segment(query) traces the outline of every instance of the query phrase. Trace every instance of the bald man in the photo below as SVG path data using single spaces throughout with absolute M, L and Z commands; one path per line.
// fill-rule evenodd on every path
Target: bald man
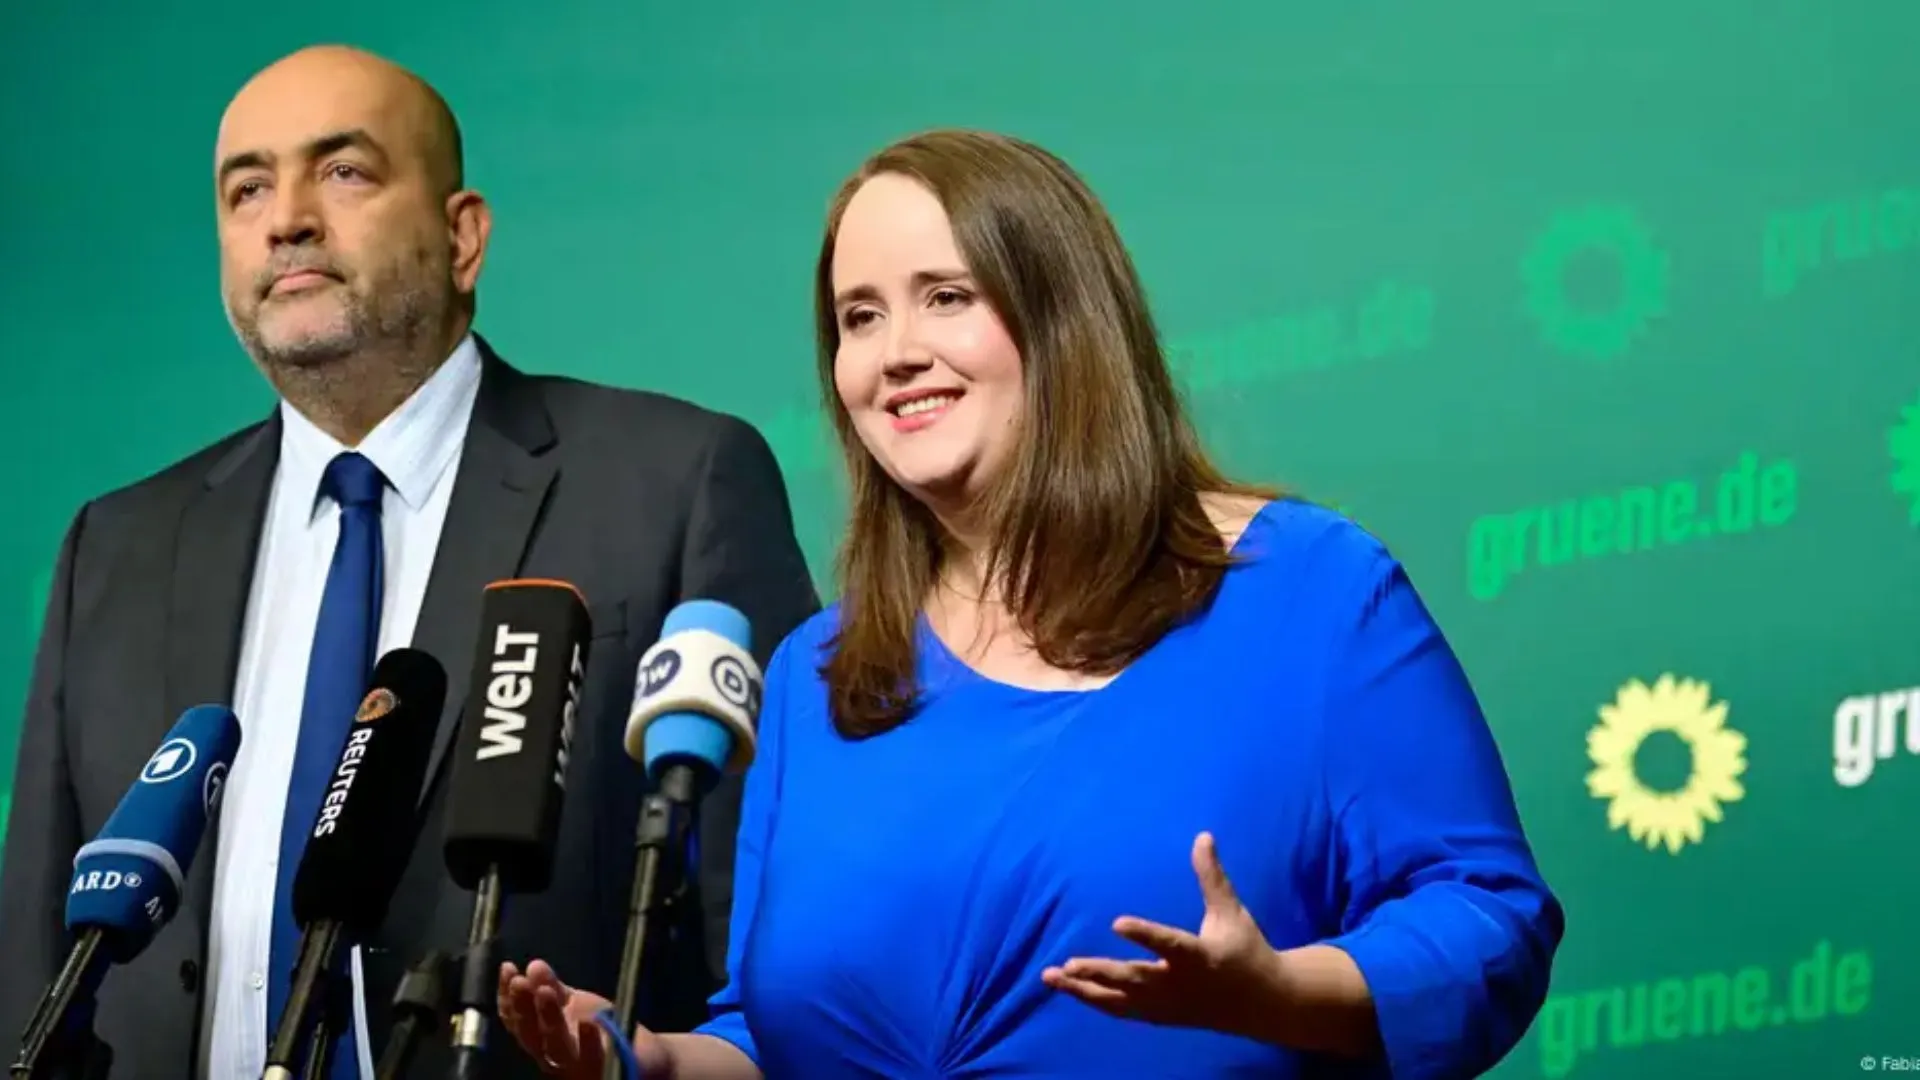
M 589 600 L 593 637 L 571 755 L 554 881 L 543 895 L 510 900 L 502 928 L 503 959 L 547 958 L 583 985 L 610 994 L 622 944 L 643 775 L 621 749 L 637 661 L 674 604 L 697 597 L 725 601 L 750 616 L 759 660 L 819 606 L 794 533 L 782 479 L 765 441 L 745 422 L 666 397 L 520 373 L 471 330 L 492 219 L 486 201 L 464 183 L 460 131 L 442 98 L 416 76 L 358 50 L 315 47 L 277 62 L 246 84 L 221 118 L 212 168 L 225 306 L 239 341 L 281 399 L 270 416 L 135 484 L 85 503 L 65 535 L 34 668 L 0 884 L 0 1031 L 17 1034 L 69 948 L 61 920 L 75 851 L 99 829 L 180 712 L 202 702 L 230 702 L 245 732 L 218 819 L 189 874 L 179 913 L 137 960 L 110 973 L 99 995 L 95 1031 L 114 1051 L 114 1080 L 259 1077 L 293 962 L 289 883 L 373 656 L 410 643 L 442 661 L 452 682 L 421 804 L 422 838 L 380 934 L 352 951 L 353 1023 L 332 1075 L 367 1077 L 386 1040 L 388 1008 L 401 973 L 429 948 L 456 949 L 465 941 L 473 897 L 451 884 L 440 859 L 449 743 L 464 711 L 483 587 L 492 580 L 534 576 L 574 582 Z M 650 1025 L 676 1031 L 697 1023 L 722 976 L 739 787 L 729 783 L 703 803 L 697 901 L 651 986 Z M 506 1039 L 495 1039 L 486 1076 L 539 1075 Z M 436 1032 L 416 1075 L 446 1075 L 445 1036 Z

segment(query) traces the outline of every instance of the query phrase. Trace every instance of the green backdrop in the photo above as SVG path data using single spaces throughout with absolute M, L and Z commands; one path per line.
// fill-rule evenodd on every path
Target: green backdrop
M 1913 849 L 1895 825 L 1920 806 L 1920 529 L 1920 65 L 1920 10 L 1908 0 L 1744 0 L 1196 5 L 1184 14 L 1162 0 L 902 6 L 845 0 L 693 6 L 613 2 L 283 6 L 199 5 L 192 15 L 109 0 L 91 5 L 0 5 L 3 90 L 0 459 L 13 506 L 0 542 L 0 696 L 21 700 L 56 543 L 76 506 L 265 413 L 270 395 L 233 342 L 218 303 L 209 170 L 217 114 L 245 75 L 293 46 L 338 39 L 384 51 L 440 85 L 466 123 L 472 176 L 498 211 L 481 327 L 520 366 L 673 392 L 748 416 L 776 442 L 821 576 L 841 513 L 812 400 L 807 278 L 826 198 L 863 154 L 910 130 L 947 123 L 997 128 L 1039 140 L 1077 164 L 1108 202 L 1141 265 L 1207 435 L 1235 469 L 1342 505 L 1397 549 L 1477 680 L 1546 871 L 1570 911 L 1551 1003 L 1499 1075 L 1517 1077 L 1837 1076 L 1917 1056 Z

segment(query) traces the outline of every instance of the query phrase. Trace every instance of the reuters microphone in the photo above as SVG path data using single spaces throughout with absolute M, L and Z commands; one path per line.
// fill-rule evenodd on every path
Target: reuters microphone
M 636 871 L 630 898 L 627 933 L 616 987 L 615 1010 L 621 1032 L 633 1028 L 650 915 L 685 879 L 686 838 L 695 805 L 725 775 L 742 773 L 752 761 L 756 747 L 755 726 L 763 691 L 762 673 L 751 652 L 751 627 L 744 613 L 713 600 L 693 600 L 678 605 L 666 616 L 660 640 L 642 656 L 636 676 L 635 701 L 623 739 L 627 754 L 646 769 L 651 791 L 643 802 L 636 834 Z
M 447 677 L 440 663 L 424 652 L 404 647 L 385 654 L 374 667 L 370 689 L 354 717 L 293 882 L 292 911 L 302 934 L 291 989 L 270 1043 L 264 1075 L 268 1080 L 291 1080 L 305 1060 L 305 1075 L 325 1075 L 337 1039 L 351 1024 L 347 1009 L 351 981 L 337 969 L 340 947 L 356 944 L 378 931 L 409 860 L 417 832 L 417 806 L 447 690 Z
M 229 708 L 202 704 L 182 714 L 97 835 L 77 852 L 65 910 L 65 926 L 76 938 L 64 966 L 40 1002 L 23 1037 L 21 1051 L 10 1071 L 15 1078 L 36 1078 L 80 1063 L 60 1060 L 89 1050 L 110 1060 L 110 1050 L 72 1032 L 89 1024 L 93 997 L 110 966 L 128 963 L 141 953 L 178 910 L 186 876 L 217 806 L 242 737 L 239 722 Z M 82 1074 L 104 1069 L 105 1062 L 78 1066 Z
M 559 581 L 515 580 L 490 584 L 484 594 L 471 693 L 458 735 L 448 797 L 444 854 L 449 873 L 460 887 L 476 893 L 467 946 L 460 965 L 453 1036 L 455 1077 L 477 1076 L 498 991 L 498 928 L 505 893 L 542 893 L 550 882 L 564 794 L 566 768 L 592 632 L 584 598 L 572 585 Z

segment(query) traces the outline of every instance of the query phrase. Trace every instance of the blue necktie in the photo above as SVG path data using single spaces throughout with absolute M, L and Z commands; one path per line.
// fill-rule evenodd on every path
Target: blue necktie
M 319 490 L 340 506 L 339 533 L 324 589 L 311 650 L 295 756 L 283 819 L 274 903 L 267 1013 L 269 1039 L 288 999 L 301 936 L 292 913 L 292 883 L 357 708 L 368 687 L 375 660 L 382 589 L 381 499 L 387 482 L 375 465 L 358 453 L 343 453 L 328 463 Z M 335 1051 L 331 1077 L 340 1080 L 358 1078 L 357 1057 L 349 1017 Z M 346 957 L 341 956 L 337 976 L 347 977 Z

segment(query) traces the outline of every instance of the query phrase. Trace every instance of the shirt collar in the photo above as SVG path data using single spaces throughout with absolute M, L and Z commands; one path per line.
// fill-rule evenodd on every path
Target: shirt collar
M 318 489 L 325 469 L 335 456 L 354 449 L 376 465 L 408 510 L 418 510 L 457 455 L 478 396 L 482 365 L 477 345 L 469 333 L 436 372 L 398 408 L 379 423 L 357 448 L 344 446 L 284 401 L 279 405 L 282 423 L 280 471 L 291 491 L 313 493 L 312 515 L 317 514 L 322 504 Z

